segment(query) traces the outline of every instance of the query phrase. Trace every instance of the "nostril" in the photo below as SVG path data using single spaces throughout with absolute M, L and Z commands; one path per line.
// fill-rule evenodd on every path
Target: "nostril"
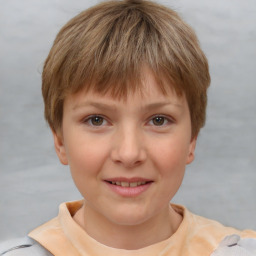
M 112 150 L 111 155 L 113 161 L 117 164 L 122 165 L 128 168 L 134 167 L 139 165 L 143 163 L 145 161 L 146 157 L 146 152 L 142 140 L 137 138 L 139 136 L 135 136 L 136 132 L 133 133 L 133 135 L 126 135 L 131 133 L 132 132 L 127 132 L 123 138 L 122 140 L 122 136 L 118 137 L 114 147 Z

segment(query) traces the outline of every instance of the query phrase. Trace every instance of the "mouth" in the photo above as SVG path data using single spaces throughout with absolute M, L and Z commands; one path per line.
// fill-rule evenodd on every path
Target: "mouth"
M 108 182 L 110 184 L 123 187 L 136 187 L 145 185 L 149 183 L 152 183 L 152 181 L 141 181 L 135 182 L 119 181 L 110 181 L 106 180 L 106 182 Z
M 114 179 L 110 179 L 104 180 L 104 181 L 112 191 L 123 197 L 134 197 L 138 196 L 147 190 L 151 187 L 151 185 L 154 181 L 142 178 L 134 178 L 130 179 L 124 178 L 112 178 Z

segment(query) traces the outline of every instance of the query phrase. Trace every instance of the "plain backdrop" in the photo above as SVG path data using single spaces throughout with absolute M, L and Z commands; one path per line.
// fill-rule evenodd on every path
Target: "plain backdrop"
M 198 139 L 196 159 L 187 169 L 183 185 L 173 201 L 185 205 L 193 212 L 241 229 L 248 228 L 256 229 L 256 77 L 256 0 L 171 0 L 160 2 L 172 7 L 179 12 L 182 16 L 196 31 L 209 61 L 212 79 L 209 95 L 207 122 Z M 43 108 L 40 75 L 44 61 L 57 32 L 70 18 L 99 1 L 79 0 L 74 1 L 64 0 L 0 0 L 0 197 L 0 240 L 27 235 L 28 231 L 57 215 L 59 204 L 64 201 L 80 199 L 81 197 L 74 186 L 67 167 L 62 166 L 55 155 L 51 134 L 43 118 Z

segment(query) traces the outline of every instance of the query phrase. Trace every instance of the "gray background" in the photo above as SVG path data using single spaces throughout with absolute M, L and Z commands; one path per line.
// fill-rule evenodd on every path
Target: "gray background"
M 199 136 L 196 159 L 192 165 L 188 166 L 184 182 L 174 201 L 185 205 L 195 213 L 221 221 L 225 224 L 241 228 L 256 228 L 256 117 L 256 14 L 256 0 L 173 0 L 171 1 L 159 1 L 173 7 L 194 27 L 209 60 L 212 78 L 212 83 L 209 93 L 207 124 Z M 25 235 L 28 231 L 53 217 L 57 214 L 58 206 L 62 201 L 81 199 L 73 184 L 67 167 L 63 167 L 56 158 L 50 132 L 43 118 L 43 108 L 40 87 L 40 74 L 44 60 L 57 32 L 66 21 L 79 12 L 99 1 L 37 0 L 0 0 L 0 240 Z

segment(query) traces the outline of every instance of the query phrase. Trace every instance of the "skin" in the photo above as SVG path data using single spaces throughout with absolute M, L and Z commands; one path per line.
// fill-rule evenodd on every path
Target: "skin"
M 62 164 L 69 165 L 74 182 L 85 200 L 85 204 L 72 218 L 92 237 L 98 241 L 110 247 L 126 249 L 138 249 L 167 239 L 177 230 L 182 220 L 181 216 L 171 207 L 169 203 L 179 188 L 183 179 L 186 165 L 193 161 L 196 142 L 196 138 L 191 138 L 191 123 L 188 105 L 184 96 L 177 96 L 171 88 L 167 95 L 163 95 L 159 90 L 156 81 L 150 72 L 146 70 L 143 86 L 143 96 L 138 93 L 128 95 L 127 100 L 112 99 L 110 95 L 101 96 L 94 92 L 79 92 L 66 98 L 64 104 L 63 124 L 60 132 L 53 132 L 56 152 Z M 121 179 L 130 179 L 134 177 L 150 181 L 146 190 L 135 196 L 124 196 L 117 193 L 110 188 L 108 181 L 116 178 Z

